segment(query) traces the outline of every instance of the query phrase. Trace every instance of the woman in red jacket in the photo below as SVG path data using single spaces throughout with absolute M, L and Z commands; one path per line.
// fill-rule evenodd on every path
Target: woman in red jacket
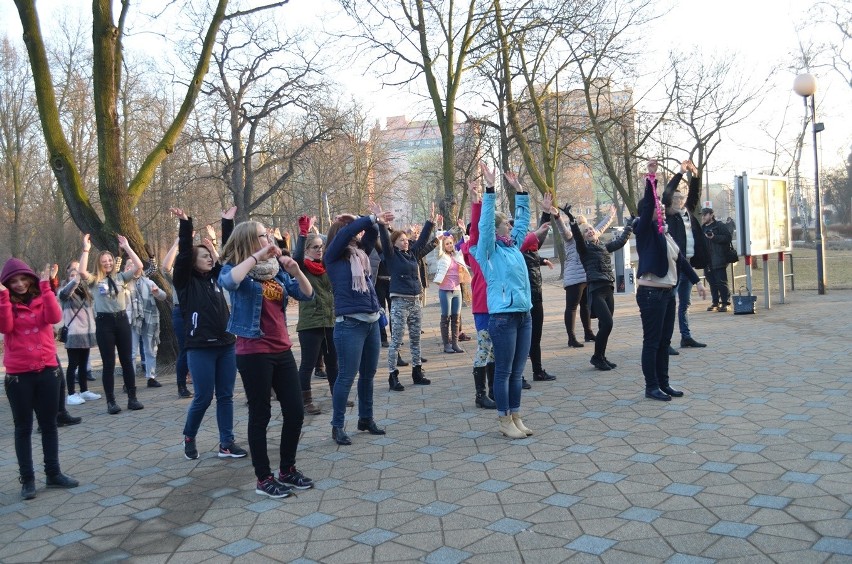
M 15 430 L 15 446 L 22 486 L 21 496 L 28 500 L 36 497 L 31 438 L 34 410 L 42 431 L 42 444 L 47 487 L 71 488 L 80 485 L 77 481 L 62 474 L 59 463 L 56 415 L 59 410 L 59 389 L 62 376 L 58 367 L 53 326 L 62 319 L 62 311 L 50 286 L 50 264 L 45 268 L 39 279 L 28 265 L 12 257 L 5 264 L 0 275 L 0 331 L 4 336 L 5 391 L 11 407 Z

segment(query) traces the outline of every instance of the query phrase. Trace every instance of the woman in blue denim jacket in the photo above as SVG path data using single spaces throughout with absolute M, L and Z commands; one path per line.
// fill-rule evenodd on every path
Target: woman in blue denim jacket
M 218 284 L 230 294 L 232 308 L 227 330 L 237 336 L 236 360 L 249 406 L 248 439 L 252 461 L 257 479 L 256 493 L 276 498 L 286 497 L 292 488 L 305 489 L 313 487 L 313 482 L 295 468 L 295 458 L 304 417 L 297 363 L 291 350 L 292 344 L 287 328 L 286 313 L 288 295 L 300 301 L 313 299 L 312 287 L 293 259 L 283 255 L 261 222 L 247 221 L 237 225 L 222 251 L 222 266 Z M 280 444 L 280 471 L 273 477 L 267 452 L 266 430 L 271 417 L 270 395 L 273 390 L 281 406 L 283 422 Z
M 394 219 L 391 211 L 374 215 L 358 217 L 347 215 L 338 216 L 328 231 L 324 260 L 333 291 L 335 314 L 334 343 L 338 356 L 338 375 L 333 392 L 332 437 L 338 445 L 351 445 L 351 440 L 344 430 L 344 415 L 348 398 L 356 373 L 359 373 L 358 388 L 358 430 L 364 430 L 375 435 L 382 435 L 386 432 L 376 426 L 373 417 L 373 389 L 380 351 L 379 313 L 380 309 L 371 274 L 369 255 L 375 247 L 378 234 L 376 222 L 388 223 Z

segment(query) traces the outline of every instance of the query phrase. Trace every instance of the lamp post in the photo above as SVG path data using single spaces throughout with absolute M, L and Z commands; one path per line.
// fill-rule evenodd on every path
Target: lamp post
M 821 202 L 821 194 L 819 177 L 817 134 L 824 130 L 824 124 L 816 122 L 815 105 L 815 94 L 817 87 L 816 78 L 807 72 L 796 77 L 793 87 L 794 91 L 803 98 L 806 113 L 808 109 L 808 98 L 810 98 L 810 108 L 812 124 L 814 155 L 814 178 L 816 217 L 815 228 L 815 243 L 817 263 L 817 276 L 818 294 L 822 295 L 826 293 L 826 278 L 824 256 L 823 221 Z

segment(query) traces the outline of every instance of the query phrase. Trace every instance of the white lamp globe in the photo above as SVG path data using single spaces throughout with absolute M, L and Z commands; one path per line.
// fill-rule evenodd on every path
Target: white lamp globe
M 811 73 L 799 74 L 794 81 L 793 89 L 799 96 L 806 97 L 811 96 L 816 92 L 817 84 L 815 77 Z

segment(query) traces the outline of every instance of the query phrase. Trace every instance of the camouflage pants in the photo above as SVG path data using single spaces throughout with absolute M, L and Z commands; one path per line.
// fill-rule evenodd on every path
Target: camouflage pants
M 389 372 L 393 372 L 396 368 L 397 357 L 403 338 L 404 332 L 407 326 L 409 332 L 409 341 L 412 360 L 411 361 L 412 366 L 421 366 L 420 353 L 420 346 L 422 311 L 419 298 L 393 297 L 391 300 L 390 322 L 391 330 L 391 340 L 388 352 L 388 364 Z

